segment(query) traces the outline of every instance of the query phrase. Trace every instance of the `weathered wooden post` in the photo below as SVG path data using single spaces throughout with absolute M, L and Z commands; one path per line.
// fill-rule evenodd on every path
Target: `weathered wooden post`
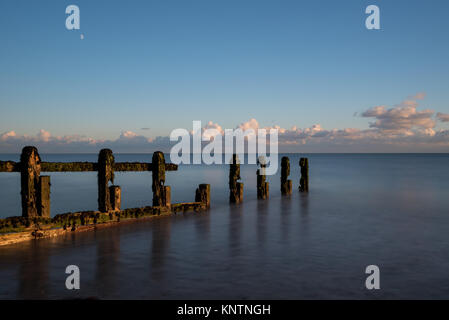
M 171 207 L 171 187 L 169 186 L 164 186 L 164 193 L 165 197 L 164 206 L 167 207 Z
M 110 185 L 109 190 L 111 205 L 111 210 L 116 211 L 120 211 L 121 209 L 121 187 L 119 186 L 111 186 Z
M 38 201 L 39 205 L 40 213 L 39 215 L 46 218 L 50 218 L 51 217 L 51 213 L 50 208 L 51 210 L 50 201 L 50 187 L 51 185 L 50 180 L 50 176 L 40 176 L 39 186 L 38 193 Z
M 153 202 L 153 206 L 170 207 L 171 203 L 171 190 L 169 186 L 165 186 L 165 161 L 164 154 L 159 151 L 153 153 L 152 162 L 152 180 Z
M 98 159 L 98 210 L 101 212 L 108 212 L 112 210 L 111 198 L 110 195 L 109 182 L 114 183 L 114 169 L 115 161 L 113 153 L 110 149 L 102 149 L 99 154 Z
M 38 192 L 40 180 L 41 160 L 36 147 L 28 146 L 23 148 L 20 160 L 21 176 L 21 187 L 22 209 L 22 216 L 31 218 L 32 217 L 39 217 L 39 207 Z
M 308 168 L 309 170 L 308 162 L 308 158 L 300 158 L 299 164 L 301 169 L 301 175 L 300 182 L 299 191 L 304 192 L 308 192 L 309 190 L 309 175 Z
M 205 206 L 207 208 L 211 207 L 210 206 L 210 184 L 200 184 L 198 188 L 196 190 L 195 197 L 195 201 L 198 202 L 202 202 Z
M 32 146 L 28 146 L 23 148 L 21 156 L 20 168 L 21 176 L 21 186 L 22 208 L 22 216 L 28 218 L 41 217 L 50 218 L 50 176 L 40 176 L 41 170 L 41 160 L 37 148 Z
M 290 195 L 292 192 L 292 181 L 287 179 L 290 174 L 290 165 L 289 158 L 285 156 L 283 156 L 281 162 L 281 194 L 284 195 Z
M 266 162 L 264 158 L 260 158 L 258 161 L 259 166 L 260 164 L 260 169 L 257 170 L 257 198 L 263 200 L 268 198 L 269 196 L 269 184 L 266 180 L 265 170 L 266 166 Z
M 236 154 L 233 154 L 232 163 L 231 161 L 230 168 L 229 178 L 230 198 L 230 202 L 233 203 L 239 203 L 243 201 L 243 183 L 238 182 L 239 179 L 241 179 L 240 174 L 240 165 L 238 157 Z

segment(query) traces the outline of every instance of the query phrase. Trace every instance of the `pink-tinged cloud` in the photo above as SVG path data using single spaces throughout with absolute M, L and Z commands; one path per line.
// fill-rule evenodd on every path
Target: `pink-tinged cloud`
M 437 119 L 442 122 L 449 122 L 449 114 L 442 113 L 438 112 L 436 115 Z
M 412 135 L 414 130 L 431 129 L 435 127 L 436 123 L 433 117 L 435 111 L 428 109 L 417 111 L 418 103 L 416 99 L 424 97 L 424 94 L 418 94 L 413 97 L 414 99 L 405 100 L 395 107 L 389 108 L 385 106 L 377 106 L 369 109 L 362 113 L 361 117 L 372 118 L 376 120 L 370 123 L 370 127 L 391 132 L 392 133 L 408 135 Z
M 362 113 L 361 117 L 371 119 L 368 129 L 345 128 L 341 129 L 325 129 L 319 123 L 307 128 L 299 128 L 295 126 L 289 129 L 278 126 L 262 127 L 257 120 L 253 118 L 234 127 L 244 130 L 253 129 L 257 134 L 257 129 L 278 129 L 279 151 L 284 152 L 428 152 L 449 152 L 449 130 L 436 128 L 436 119 L 442 122 L 449 122 L 449 115 L 440 112 L 435 115 L 433 110 L 427 109 L 419 110 L 417 101 L 425 97 L 425 93 L 419 93 L 392 107 L 382 105 L 371 108 Z M 35 136 L 19 135 L 14 131 L 9 131 L 0 135 L 0 152 L 19 152 L 23 146 L 32 144 L 38 147 L 41 152 L 97 152 L 102 148 L 110 148 L 115 152 L 152 152 L 158 150 L 169 152 L 171 147 L 177 142 L 171 142 L 168 136 L 164 137 L 148 138 L 131 131 L 123 131 L 116 140 L 100 140 L 80 135 L 62 136 L 52 136 L 49 131 L 42 130 Z M 201 129 L 204 139 L 211 139 L 218 134 L 224 135 L 224 129 L 220 124 L 210 121 Z

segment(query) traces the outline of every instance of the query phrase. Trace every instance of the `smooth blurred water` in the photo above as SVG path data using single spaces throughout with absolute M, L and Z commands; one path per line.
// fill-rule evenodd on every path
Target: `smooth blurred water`
M 228 165 L 182 165 L 177 172 L 168 172 L 166 184 L 172 186 L 172 202 L 193 201 L 195 188 L 201 183 L 211 183 L 212 209 L 202 214 L 191 213 L 121 225 L 89 232 L 25 243 L 0 248 L 0 298 L 67 298 L 95 296 L 101 298 L 202 299 L 255 299 L 348 298 L 365 299 L 404 298 L 445 299 L 449 297 L 449 154 L 289 154 L 294 191 L 292 197 L 280 197 L 280 175 L 267 177 L 270 184 L 270 200 L 256 201 L 256 165 L 242 165 L 241 173 L 245 191 L 242 205 L 228 205 Z M 81 210 L 96 209 L 96 173 L 52 173 L 52 214 Z M 151 205 L 151 173 L 116 173 L 116 184 L 122 187 L 123 208 Z M 20 188 L 19 173 L 0 173 L 0 188 L 1 217 L 20 214 Z M 310 168 L 310 193 L 298 194 L 299 156 L 308 156 Z M 81 291 L 65 290 L 65 267 L 71 263 L 81 268 Z M 381 272 L 381 289 L 376 291 L 365 290 L 365 267 L 372 264 L 379 265 Z M 43 161 L 96 161 L 97 155 L 42 155 Z M 151 154 L 116 154 L 116 161 L 151 161 Z M 0 160 L 18 160 L 18 155 L 0 155 Z

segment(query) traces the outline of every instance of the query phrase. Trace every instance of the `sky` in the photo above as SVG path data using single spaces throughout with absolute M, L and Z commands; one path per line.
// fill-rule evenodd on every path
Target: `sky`
M 0 0 L 0 153 L 14 153 L 30 143 L 47 152 L 96 152 L 102 147 L 110 147 L 117 152 L 148 152 L 169 147 L 168 135 L 176 128 L 192 129 L 192 121 L 201 120 L 204 126 L 218 129 L 243 127 L 279 129 L 281 152 L 449 152 L 449 25 L 447 21 L 449 2 L 445 0 L 326 0 L 291 1 L 281 0 L 192 0 L 126 1 L 44 0 L 38 1 Z M 366 9 L 370 4 L 380 7 L 380 30 L 369 30 L 365 27 Z M 80 8 L 80 30 L 67 30 L 65 8 L 73 4 Z

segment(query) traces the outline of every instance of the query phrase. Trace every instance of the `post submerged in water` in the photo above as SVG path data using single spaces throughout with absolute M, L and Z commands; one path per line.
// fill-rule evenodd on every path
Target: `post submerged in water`
M 309 173 L 308 158 L 300 158 L 299 165 L 301 170 L 301 174 L 299 190 L 301 192 L 308 192 L 309 190 Z
M 20 160 L 21 184 L 22 212 L 22 217 L 32 218 L 37 217 L 43 217 L 50 218 L 50 176 L 40 176 L 41 170 L 41 159 L 36 147 L 28 146 L 23 148 Z
M 229 179 L 230 197 L 230 202 L 233 203 L 239 203 L 243 201 L 243 183 L 237 181 L 241 179 L 240 174 L 240 165 L 238 157 L 236 154 L 233 154 L 232 161 L 230 165 Z
M 260 165 L 260 169 L 257 170 L 257 198 L 263 200 L 268 199 L 269 195 L 269 184 L 266 180 L 265 167 L 266 169 L 266 161 L 263 157 L 258 160 L 258 164 Z
M 195 201 L 198 202 L 202 202 L 205 206 L 207 208 L 211 207 L 210 206 L 210 184 L 200 184 L 198 188 L 196 190 L 195 197 Z
M 109 189 L 110 198 L 111 208 L 112 211 L 120 211 L 121 209 L 121 188 L 122 187 L 118 186 L 113 185 L 115 186 L 110 186 Z
M 165 175 L 166 167 L 164 155 L 162 152 L 158 151 L 153 153 L 152 162 L 152 179 L 153 201 L 153 206 L 170 207 L 171 203 L 171 190 L 169 186 L 165 186 Z
M 281 194 L 284 195 L 288 195 L 292 194 L 292 181 L 287 179 L 290 174 L 290 162 L 288 157 L 284 156 L 281 161 Z
M 40 176 L 39 186 L 38 193 L 38 200 L 40 211 L 40 216 L 47 218 L 50 218 L 51 216 L 50 188 L 51 186 L 50 180 L 50 176 Z
M 113 210 L 112 206 L 110 193 L 109 182 L 114 183 L 114 171 L 115 161 L 113 153 L 110 149 L 102 149 L 99 154 L 98 159 L 98 210 L 101 212 L 108 212 Z

